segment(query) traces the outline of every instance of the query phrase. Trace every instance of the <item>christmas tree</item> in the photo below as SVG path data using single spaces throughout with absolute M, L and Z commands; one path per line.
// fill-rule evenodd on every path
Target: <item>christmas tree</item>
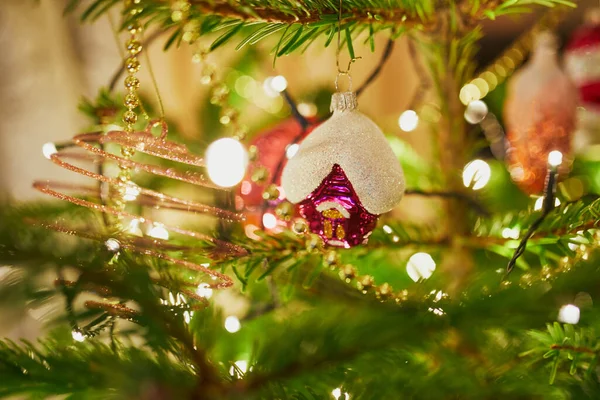
M 77 177 L 71 181 L 35 181 L 34 188 L 51 197 L 46 201 L 4 203 L 0 209 L 0 305 L 31 312 L 52 309 L 44 335 L 37 342 L 0 340 L 0 398 L 130 399 L 545 399 L 600 398 L 599 352 L 600 314 L 594 304 L 600 281 L 599 255 L 600 169 L 595 144 L 599 143 L 596 47 L 600 46 L 600 23 L 595 12 L 575 33 L 561 55 L 552 31 L 577 5 L 567 0 L 401 0 L 69 0 L 64 12 L 86 23 L 109 19 L 122 53 L 122 64 L 94 99 L 84 99 L 78 106 L 89 122 L 69 141 L 47 143 L 42 150 L 47 159 Z M 398 41 L 406 42 L 417 82 L 408 106 L 397 109 L 401 132 L 419 131 L 431 138 L 434 157 L 424 158 L 395 132 L 384 132 L 359 109 L 364 95 L 381 76 Z M 186 48 L 196 77 L 208 93 L 199 113 L 203 134 L 189 135 L 172 121 L 146 52 L 151 43 L 160 43 L 165 54 Z M 316 93 L 293 93 L 284 76 L 275 74 L 260 83 L 252 77 L 265 57 L 276 67 L 282 57 L 301 61 L 315 46 L 336 57 L 331 82 Z M 477 45 L 484 35 L 482 22 L 516 16 L 535 10 L 535 22 L 489 64 L 476 63 Z M 272 114 L 266 131 L 248 117 L 257 106 Z M 434 219 L 409 218 L 415 207 L 427 207 Z M 363 80 L 353 76 L 358 67 L 371 69 Z

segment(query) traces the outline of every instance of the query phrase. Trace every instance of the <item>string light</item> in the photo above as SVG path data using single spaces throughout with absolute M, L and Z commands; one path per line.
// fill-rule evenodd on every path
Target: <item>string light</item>
M 287 81 L 285 77 L 278 75 L 279 76 L 269 77 L 263 82 L 263 88 L 266 94 L 270 97 L 276 97 L 287 88 Z
M 50 159 L 53 154 L 57 153 L 57 149 L 54 143 L 50 142 L 46 143 L 42 146 L 42 152 L 45 158 Z
M 400 116 L 398 122 L 400 129 L 406 132 L 411 132 L 417 128 L 419 122 L 419 118 L 417 113 L 413 110 L 405 110 Z
M 477 159 L 468 163 L 465 167 L 463 171 L 463 182 L 464 186 L 472 189 L 473 190 L 479 190 L 486 186 L 490 179 L 491 175 L 491 170 L 489 165 L 485 161 Z
M 81 331 L 77 330 L 73 330 L 72 333 L 72 337 L 75 341 L 80 342 L 84 342 L 86 338 L 84 334 Z
M 577 324 L 580 319 L 580 309 L 576 306 L 571 304 L 567 304 L 562 306 L 559 311 L 558 317 L 558 321 L 565 323 L 572 324 Z
M 241 328 L 241 324 L 238 318 L 234 316 L 228 316 L 225 320 L 225 325 L 224 323 L 225 328 L 228 332 L 233 333 L 238 332 Z
M 297 105 L 298 110 L 301 115 L 305 117 L 314 117 L 317 113 L 317 108 L 315 104 L 313 103 L 301 103 Z
M 432 257 L 427 253 L 419 252 L 412 255 L 409 259 L 406 268 L 408 274 L 411 279 L 416 282 L 420 280 L 427 279 L 432 275 L 436 268 L 436 264 Z
M 560 151 L 556 150 L 554 150 L 549 153 L 548 158 L 548 162 L 550 166 L 556 167 L 562 164 L 563 160 L 563 155 Z
M 143 236 L 142 230 L 140 228 L 140 222 L 142 222 L 138 219 L 132 219 L 129 224 L 127 230 L 127 232 L 133 235 L 138 236 Z
M 207 171 L 210 179 L 216 184 L 222 187 L 232 187 L 238 184 L 244 178 L 248 161 L 248 155 L 246 150 L 240 142 L 231 138 L 222 138 L 215 141 L 208 146 L 205 157 Z
M 123 198 L 126 201 L 135 201 L 140 193 L 140 188 L 132 182 L 128 182 L 125 186 L 125 188 Z

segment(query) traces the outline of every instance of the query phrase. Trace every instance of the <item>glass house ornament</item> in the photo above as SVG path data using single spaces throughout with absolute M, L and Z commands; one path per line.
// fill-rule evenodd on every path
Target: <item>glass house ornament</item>
M 312 131 L 300 145 L 297 152 L 288 162 L 282 174 L 282 186 L 288 200 L 296 204 L 299 212 L 307 221 L 311 232 L 318 234 L 328 245 L 346 248 L 366 243 L 377 222 L 378 216 L 391 210 L 402 198 L 405 188 L 404 174 L 399 162 L 382 132 L 373 121 L 358 111 L 356 95 L 352 91 L 333 94 L 331 105 L 332 116 Z

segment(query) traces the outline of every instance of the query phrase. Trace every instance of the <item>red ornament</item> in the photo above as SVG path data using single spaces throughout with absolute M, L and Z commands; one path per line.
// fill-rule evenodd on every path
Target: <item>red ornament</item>
M 263 216 L 265 212 L 275 216 L 273 209 L 284 200 L 284 194 L 280 184 L 283 168 L 287 162 L 286 152 L 289 146 L 294 144 L 294 141 L 300 142 L 317 124 L 316 120 L 310 119 L 308 128 L 303 128 L 296 119 L 291 118 L 260 134 L 251 141 L 250 146 L 255 146 L 257 150 L 257 158 L 249 167 L 245 178 L 241 183 L 236 203 L 237 209 L 245 212 L 247 223 L 259 227 L 263 224 Z M 263 194 L 272 183 L 282 192 L 278 199 L 268 201 L 266 209 Z M 261 171 L 267 174 L 258 181 L 253 181 L 252 177 Z
M 539 194 L 543 191 L 548 167 L 548 155 L 552 150 L 557 150 L 564 154 L 565 161 L 559 170 L 563 176 L 570 169 L 568 160 L 571 149 L 571 140 L 575 125 L 575 120 L 578 97 L 576 89 L 558 64 L 556 52 L 556 39 L 551 33 L 543 33 L 539 36 L 530 62 L 514 75 L 509 84 L 506 103 L 504 109 L 508 146 L 506 157 L 509 171 L 513 180 L 527 194 Z
M 581 109 L 578 112 L 578 130 L 575 135 L 575 150 L 584 150 L 591 144 L 595 144 L 600 142 L 600 36 L 600 9 L 594 9 L 587 12 L 585 24 L 574 32 L 565 50 L 565 69 L 579 91 Z

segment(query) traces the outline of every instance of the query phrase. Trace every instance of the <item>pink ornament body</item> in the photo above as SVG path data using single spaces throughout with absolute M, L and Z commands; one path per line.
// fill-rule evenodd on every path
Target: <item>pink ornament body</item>
M 330 245 L 340 247 L 348 247 L 366 243 L 368 237 L 376 225 L 378 216 L 370 213 L 364 208 L 346 175 L 339 165 L 335 163 L 331 172 L 323 181 L 319 187 L 297 206 L 300 213 L 308 222 L 310 231 L 318 234 Z
M 509 83 L 504 113 L 508 146 L 506 159 L 511 177 L 522 190 L 529 194 L 539 194 L 543 191 L 547 172 L 547 157 L 552 150 L 559 150 L 568 161 L 571 150 L 572 134 L 574 130 L 578 97 L 577 90 L 566 75 L 560 68 L 557 60 L 555 39 L 551 34 L 541 34 L 530 62 L 512 77 Z M 563 162 L 561 171 L 564 175 L 568 170 L 569 162 Z

